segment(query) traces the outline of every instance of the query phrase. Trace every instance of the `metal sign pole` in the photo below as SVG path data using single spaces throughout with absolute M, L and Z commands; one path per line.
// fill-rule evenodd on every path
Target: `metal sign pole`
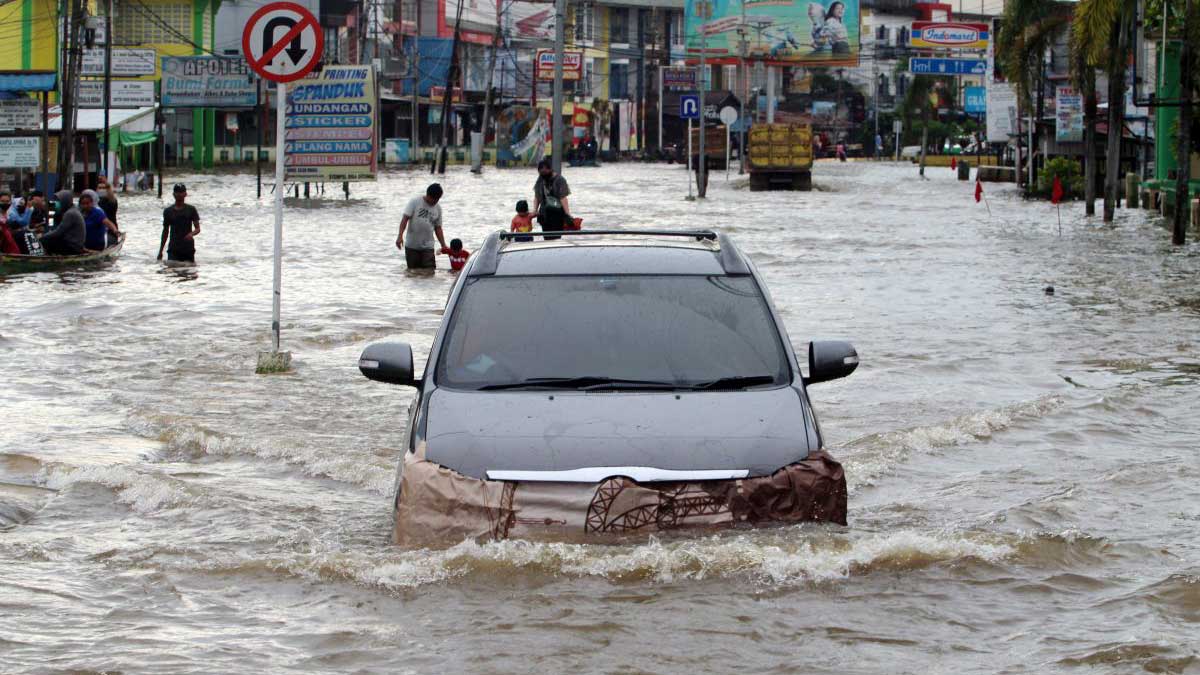
M 730 127 L 727 123 L 725 126 L 726 144 L 726 151 L 725 155 L 726 163 L 726 181 L 729 182 L 730 173 L 729 168 L 731 159 L 730 142 Z
M 687 172 L 688 194 L 687 199 L 690 201 L 694 199 L 692 192 L 692 127 L 693 129 L 692 120 L 689 116 L 688 120 L 687 137 L 687 159 L 686 157 Z
M 286 107 L 287 84 L 280 81 L 277 86 L 276 127 L 275 188 L 275 219 L 273 261 L 272 347 L 274 353 L 279 354 L 280 340 L 281 271 L 283 219 L 283 201 L 285 169 L 284 164 L 285 114 Z

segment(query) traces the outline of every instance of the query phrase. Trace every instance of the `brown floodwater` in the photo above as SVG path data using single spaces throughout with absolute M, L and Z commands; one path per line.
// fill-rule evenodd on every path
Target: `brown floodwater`
M 195 268 L 168 269 L 155 262 L 163 204 L 151 196 L 124 196 L 119 215 L 129 238 L 119 262 L 104 269 L 0 278 L 0 363 L 5 419 L 0 425 L 0 672 L 227 673 L 231 672 L 976 673 L 1200 672 L 1200 246 L 1172 248 L 1166 231 L 1143 211 L 1120 210 L 1112 228 L 1084 218 L 1081 203 L 1063 205 L 1061 237 L 1052 205 L 1022 202 L 1010 187 L 986 185 L 992 216 L 946 168 L 919 182 L 913 166 L 819 163 L 813 193 L 753 193 L 715 173 L 708 201 L 688 203 L 682 166 L 620 164 L 566 172 L 585 226 L 722 227 L 753 258 L 767 281 L 798 350 L 810 339 L 850 338 L 864 361 L 854 376 L 810 390 L 831 451 L 845 463 L 850 487 L 849 527 L 802 526 L 604 545 L 464 542 L 444 551 L 402 550 L 388 544 L 391 494 L 410 391 L 369 382 L 357 374 L 356 356 L 372 340 L 413 342 L 420 367 L 439 322 L 452 275 L 409 276 L 393 244 L 401 207 L 431 180 L 425 172 L 387 172 L 343 201 L 333 185 L 326 201 L 289 200 L 286 212 L 282 339 L 296 361 L 292 375 L 255 376 L 255 352 L 269 347 L 272 211 L 248 175 L 182 175 L 204 220 Z M 507 226 L 516 200 L 530 197 L 533 172 L 490 170 L 481 178 L 457 167 L 443 178 L 446 231 L 474 250 L 488 231 Z

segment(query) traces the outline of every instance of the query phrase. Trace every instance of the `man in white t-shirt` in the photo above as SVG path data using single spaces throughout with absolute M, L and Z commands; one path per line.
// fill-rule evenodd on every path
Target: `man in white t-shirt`
M 434 269 L 436 265 L 436 254 L 438 250 L 446 250 L 447 246 L 443 235 L 441 210 L 438 203 L 444 191 L 437 182 L 428 187 L 424 196 L 412 198 L 404 209 L 396 246 L 405 252 L 406 262 L 409 269 Z M 440 249 L 435 245 L 440 243 Z

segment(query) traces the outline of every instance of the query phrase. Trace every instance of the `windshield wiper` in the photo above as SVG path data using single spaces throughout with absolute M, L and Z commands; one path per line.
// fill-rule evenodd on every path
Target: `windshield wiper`
M 700 390 L 710 390 L 743 389 L 749 387 L 775 383 L 777 377 L 773 375 L 754 375 L 752 376 L 735 376 L 722 378 L 706 382 L 698 383 L 690 386 L 689 389 Z
M 599 376 L 579 376 L 575 377 L 547 377 L 531 378 L 518 382 L 483 385 L 477 389 L 483 391 L 530 388 L 575 389 L 587 391 L 608 388 L 615 389 L 663 389 L 672 390 L 682 387 L 670 382 L 603 377 Z

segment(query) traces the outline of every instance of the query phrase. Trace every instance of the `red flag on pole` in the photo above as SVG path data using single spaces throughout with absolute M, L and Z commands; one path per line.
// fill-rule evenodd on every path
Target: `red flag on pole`
M 950 165 L 951 170 L 956 170 L 957 164 L 956 158 L 952 157 Z
M 983 193 L 983 189 L 982 184 L 978 179 L 976 183 L 975 194 L 975 200 L 977 203 L 981 201 Z
M 1053 182 L 1051 198 L 1052 204 L 1056 205 L 1060 203 L 1064 194 L 1062 183 L 1059 177 L 1055 175 Z

